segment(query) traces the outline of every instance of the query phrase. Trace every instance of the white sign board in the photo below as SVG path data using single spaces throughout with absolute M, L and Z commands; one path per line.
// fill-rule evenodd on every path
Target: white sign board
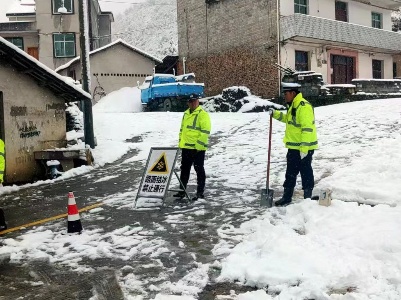
M 179 152 L 179 148 L 151 148 L 145 169 L 139 189 L 137 194 L 137 198 L 141 197 L 152 198 L 159 198 L 163 199 L 167 191 L 170 180 L 174 170 L 176 160 Z

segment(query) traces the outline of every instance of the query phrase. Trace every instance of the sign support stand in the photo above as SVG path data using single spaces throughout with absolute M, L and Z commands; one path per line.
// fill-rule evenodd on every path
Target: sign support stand
M 136 195 L 134 207 L 136 208 L 137 202 L 139 198 L 152 199 L 160 199 L 162 202 L 162 206 L 164 206 L 165 199 L 168 191 L 184 192 L 187 199 L 190 200 L 189 196 L 174 168 L 180 149 L 171 147 L 162 147 L 152 148 L 150 150 L 137 195 Z M 180 184 L 180 190 L 172 190 L 168 189 L 173 173 L 174 173 Z

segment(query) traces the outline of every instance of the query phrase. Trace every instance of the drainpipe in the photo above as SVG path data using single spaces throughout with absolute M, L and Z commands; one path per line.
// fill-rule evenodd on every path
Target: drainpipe
M 277 0 L 276 2 L 277 8 L 276 6 L 277 16 L 277 43 L 278 47 L 277 51 L 278 57 L 278 65 L 281 65 L 281 51 L 280 46 L 281 48 L 280 37 L 280 31 L 281 33 L 280 26 L 280 0 Z M 278 95 L 280 95 L 281 89 L 281 72 L 279 68 L 277 69 L 279 81 L 278 90 Z
M 183 74 L 186 74 L 186 57 L 184 57 L 182 58 L 183 66 Z

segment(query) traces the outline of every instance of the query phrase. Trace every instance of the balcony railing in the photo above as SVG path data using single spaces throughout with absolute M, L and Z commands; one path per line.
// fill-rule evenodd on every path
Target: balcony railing
M 374 48 L 382 51 L 397 52 L 401 52 L 401 33 L 378 29 L 360 25 L 328 19 L 302 14 L 295 14 L 281 18 L 280 23 L 280 35 L 282 41 L 290 40 L 294 40 L 319 42 L 323 44 L 332 44 L 352 45 L 358 48 Z
M 10 31 L 12 32 L 31 31 L 36 31 L 36 22 L 3 22 L 5 23 L 0 23 L 0 32 Z

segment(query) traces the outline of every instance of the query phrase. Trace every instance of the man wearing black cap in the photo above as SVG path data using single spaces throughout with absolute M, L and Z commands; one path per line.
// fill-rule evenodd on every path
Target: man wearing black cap
M 204 193 L 206 176 L 204 166 L 205 152 L 208 147 L 208 141 L 211 129 L 211 126 L 209 114 L 199 106 L 199 95 L 190 95 L 188 101 L 188 109 L 184 112 L 179 135 L 179 146 L 182 150 L 181 155 L 181 168 L 180 179 L 185 189 L 189 180 L 191 168 L 193 164 L 197 175 L 197 194 L 192 200 L 194 201 L 200 198 L 204 198 Z M 180 192 L 174 195 L 176 197 L 184 198 L 185 192 Z
M 283 140 L 286 148 L 288 148 L 287 157 L 287 166 L 284 185 L 284 193 L 282 198 L 275 203 L 276 206 L 282 206 L 291 203 L 294 190 L 296 183 L 297 175 L 301 172 L 302 186 L 304 193 L 304 198 L 311 198 L 314 185 L 314 178 L 312 166 L 311 166 L 314 150 L 318 148 L 317 134 L 315 124 L 314 111 L 312 105 L 306 100 L 303 97 L 299 90 L 300 85 L 295 83 L 282 83 L 282 85 L 285 101 L 288 109 L 286 113 L 280 112 L 270 108 L 269 112 L 274 118 L 282 122 L 286 123 L 285 135 Z

